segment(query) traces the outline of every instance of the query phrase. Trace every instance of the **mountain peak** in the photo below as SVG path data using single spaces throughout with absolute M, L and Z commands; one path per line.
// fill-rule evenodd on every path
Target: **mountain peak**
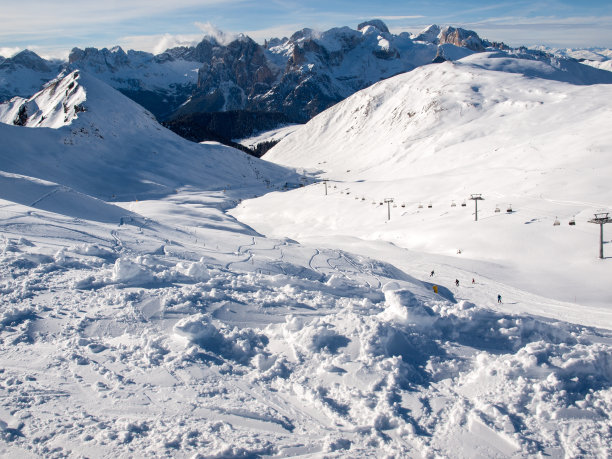
M 29 69 L 41 72 L 48 72 L 51 70 L 49 66 L 47 61 L 39 56 L 35 52 L 25 49 L 12 57 L 4 60 L 0 65 L 5 66 L 9 65 L 14 66 L 20 66 Z
M 390 32 L 387 26 L 382 20 L 378 19 L 374 19 L 367 21 L 363 22 L 358 25 L 357 30 L 361 30 L 366 27 L 368 26 L 372 26 L 376 28 L 380 31 L 386 33 L 390 33 Z
M 442 29 L 436 24 L 432 24 L 424 29 L 417 35 L 413 37 L 413 41 L 420 41 L 432 43 L 437 44 L 437 39 Z
M 0 122 L 29 127 L 46 127 L 57 128 L 71 124 L 79 112 L 84 112 L 85 108 L 83 104 L 86 98 L 85 90 L 79 85 L 79 70 L 66 74 L 62 73 L 55 79 L 50 82 L 39 92 L 29 99 L 15 98 L 5 104 L 0 105 Z

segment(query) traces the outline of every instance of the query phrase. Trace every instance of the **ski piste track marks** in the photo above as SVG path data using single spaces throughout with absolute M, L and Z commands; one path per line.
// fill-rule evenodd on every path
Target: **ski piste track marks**
M 130 387 L 146 374 L 130 370 L 128 359 L 146 359 L 145 345 L 128 352 L 119 347 L 112 350 L 126 362 L 106 360 L 103 355 L 88 350 L 87 339 L 95 346 L 98 336 L 124 336 L 132 340 L 141 340 L 146 334 L 163 335 L 169 332 L 168 325 L 175 321 L 171 309 L 144 314 L 144 303 L 158 292 L 137 298 L 139 288 L 127 284 L 117 293 L 127 299 L 120 318 L 112 317 L 116 311 L 109 311 L 107 316 L 97 315 L 87 302 L 65 314 L 60 306 L 68 300 L 60 295 L 53 299 L 59 320 L 63 321 L 62 329 L 51 333 L 70 335 L 74 330 L 78 335 L 55 351 L 49 365 L 56 365 L 67 380 L 57 381 L 62 390 L 47 392 L 60 394 L 55 405 L 59 407 L 67 394 L 76 395 L 76 403 L 67 410 L 67 419 L 77 419 L 83 414 L 98 411 L 99 423 L 107 423 L 108 416 L 117 417 L 128 407 L 138 421 L 153 426 L 156 419 L 178 418 L 189 424 L 188 418 L 200 420 L 222 419 L 243 432 L 265 432 L 312 446 L 313 437 L 321 444 L 327 436 L 341 434 L 352 441 L 370 429 L 361 424 L 358 418 L 342 411 L 342 400 L 326 392 L 334 387 L 320 387 L 321 393 L 313 392 L 293 393 L 287 389 L 272 391 L 267 381 L 244 382 L 240 375 L 229 373 L 222 366 L 201 365 L 197 359 L 189 361 L 193 366 L 179 367 L 159 361 L 159 381 L 149 383 L 140 394 Z M 179 260 L 191 260 L 197 252 L 215 252 L 217 262 L 212 264 L 241 273 L 240 264 L 259 258 L 271 268 L 270 273 L 282 272 L 292 274 L 281 263 L 289 263 L 300 251 L 302 262 L 315 272 L 327 276 L 335 274 L 344 279 L 355 279 L 377 289 L 381 288 L 387 267 L 376 262 L 335 249 L 313 249 L 286 242 L 242 234 L 219 243 L 221 249 L 213 250 L 200 244 L 195 248 L 185 245 L 186 237 L 193 243 L 198 239 L 197 230 L 173 225 L 171 229 L 181 234 L 174 243 L 172 234 L 155 234 L 165 226 L 154 224 L 137 237 L 167 243 L 166 250 L 159 254 L 158 263 L 166 256 Z M 425 437 L 434 435 L 436 427 L 447 427 L 455 412 L 464 413 L 477 408 L 477 404 L 453 387 L 433 381 L 418 393 L 420 399 L 445 399 L 449 401 L 440 408 L 422 406 L 426 413 L 416 422 L 407 415 L 405 421 L 417 426 Z M 112 236 L 104 245 L 115 241 L 114 252 L 129 256 L 137 255 L 142 241 L 134 239 L 130 225 L 115 227 L 102 225 L 89 232 L 74 233 L 71 241 L 78 242 L 88 241 L 97 232 Z M 229 393 L 225 396 L 240 398 L 245 407 L 218 405 L 209 400 L 208 392 L 222 381 Z M 406 451 L 418 451 L 418 441 L 402 437 L 393 431 L 384 431 L 380 434 L 394 441 Z M 73 273 L 63 274 L 59 269 L 38 280 L 39 287 L 61 284 L 51 280 L 53 276 L 65 283 Z M 241 304 L 239 299 L 228 296 L 207 307 L 206 311 L 214 316 L 214 309 Z M 366 392 L 372 404 L 385 403 L 385 397 L 397 397 L 396 388 L 388 392 Z M 295 385 L 316 389 L 317 375 L 314 367 L 312 372 L 300 376 L 306 380 L 294 380 Z M 201 383 L 202 374 L 190 373 L 196 367 L 210 368 L 218 382 Z M 108 407 L 106 400 L 122 386 L 126 387 L 120 397 L 122 408 Z M 347 387 L 355 390 L 351 364 L 338 363 L 339 368 L 349 373 Z M 60 425 L 56 439 L 67 438 L 68 426 Z M 110 307 L 118 307 L 122 303 L 109 295 Z M 445 452 L 434 443 L 429 443 L 429 451 Z M 217 277 L 222 282 L 232 273 L 221 272 Z M 97 323 L 100 327 L 90 335 L 88 327 Z M 295 315 L 305 317 L 312 312 L 294 311 Z M 219 356 L 224 365 L 231 365 L 231 359 Z M 42 434 L 50 424 L 46 423 L 37 430 Z M 317 451 L 297 448 L 300 454 Z M 175 397 L 175 404 L 166 403 L 169 396 Z M 50 228 L 61 229 L 60 220 Z M 336 293 L 330 288 L 326 293 L 333 297 Z M 499 434 L 491 431 L 489 439 Z M 118 328 L 130 331 L 116 333 Z M 522 441 L 528 443 L 530 439 L 523 437 Z M 39 382 L 45 378 L 37 375 Z M 327 307 L 335 307 L 333 301 Z M 103 428 L 110 431 L 112 425 Z

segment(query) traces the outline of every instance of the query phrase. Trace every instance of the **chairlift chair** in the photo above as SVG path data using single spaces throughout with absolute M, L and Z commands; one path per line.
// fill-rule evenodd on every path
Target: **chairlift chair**
M 553 226 L 560 226 L 560 222 L 556 216 L 553 224 Z
M 429 205 L 428 203 L 428 208 L 432 208 L 433 206 L 432 207 L 432 202 L 430 201 Z
M 456 203 L 453 201 L 452 200 L 451 207 L 456 207 Z
M 466 207 L 467 205 L 465 200 L 464 200 L 461 205 L 462 207 Z
M 497 213 L 501 212 L 500 211 L 499 205 L 496 204 L 496 207 L 494 212 Z
M 506 211 L 508 213 L 512 213 L 513 211 L 511 204 L 509 204 Z
M 420 203 L 419 202 L 418 208 L 421 209 L 423 208 L 423 205 Z
M 402 208 L 405 208 L 406 206 L 405 202 L 404 204 L 403 202 L 401 205 Z
M 572 217 L 572 218 L 569 222 L 568 224 L 571 226 L 575 226 L 576 225 L 575 218 L 576 217 Z

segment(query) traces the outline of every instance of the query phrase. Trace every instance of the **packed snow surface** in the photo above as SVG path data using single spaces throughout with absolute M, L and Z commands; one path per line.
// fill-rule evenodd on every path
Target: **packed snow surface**
M 88 74 L 67 74 L 25 104 L 50 115 L 65 108 L 47 91 L 73 83 L 84 91 L 80 110 L 50 127 L 0 126 L 0 441 L 0 455 L 11 457 L 526 457 L 607 457 L 612 440 L 609 417 L 612 410 L 612 325 L 601 301 L 567 303 L 519 286 L 519 273 L 506 282 L 500 273 L 514 269 L 509 238 L 527 227 L 541 243 L 553 229 L 551 221 L 516 224 L 498 234 L 507 252 L 485 257 L 466 241 L 462 259 L 449 252 L 448 232 L 475 232 L 468 211 L 456 220 L 470 229 L 439 230 L 449 225 L 443 212 L 416 215 L 416 198 L 447 202 L 464 188 L 453 176 L 471 170 L 483 193 L 499 182 L 496 193 L 508 192 L 513 177 L 521 177 L 521 148 L 500 143 L 514 158 L 515 172 L 485 180 L 469 145 L 455 150 L 456 165 L 429 169 L 429 175 L 446 177 L 431 184 L 419 176 L 426 167 L 414 160 L 415 173 L 397 172 L 406 164 L 399 147 L 386 157 L 381 147 L 402 138 L 370 129 L 378 146 L 345 123 L 344 116 L 367 125 L 363 110 L 382 123 L 376 109 L 385 106 L 384 98 L 346 101 L 343 111 L 324 112 L 338 121 L 302 126 L 277 146 L 274 154 L 310 131 L 300 166 L 327 170 L 330 195 L 323 197 L 323 185 L 284 168 L 215 144 L 191 144 L 160 127 L 147 112 Z M 497 122 L 485 129 L 477 116 L 479 110 L 509 117 L 507 141 L 522 128 L 535 133 L 531 117 L 519 125 L 518 109 L 526 116 L 538 101 L 562 103 L 562 91 L 580 116 L 590 116 L 586 106 L 601 110 L 607 88 L 581 102 L 569 86 L 536 86 L 515 109 L 510 89 L 497 112 L 477 95 L 493 93 L 488 70 L 474 70 L 480 78 L 452 74 L 432 113 L 419 111 L 424 129 L 437 117 L 440 148 L 421 152 L 426 163 L 452 147 L 450 124 L 463 133 L 460 108 L 481 133 L 495 134 Z M 383 209 L 369 201 L 394 190 L 419 191 L 396 234 L 415 228 L 414 250 L 404 250 L 388 231 L 402 207 L 394 208 L 390 224 L 375 224 Z M 267 237 L 228 214 L 226 210 L 243 202 L 234 213 L 273 233 L 266 219 L 288 234 L 311 236 L 305 245 L 283 236 Z M 605 122 L 593 115 L 592 161 L 607 148 Z M 459 80 L 478 87 L 473 105 L 463 104 Z M 538 176 L 543 144 L 535 137 L 532 176 Z M 409 112 L 419 105 L 403 99 L 401 84 L 392 94 Z M 507 84 L 515 90 L 535 82 L 510 75 Z M 355 138 L 363 147 L 343 156 L 341 145 Z M 374 170 L 366 153 L 385 163 L 395 158 L 398 163 Z M 587 190 L 591 174 L 578 186 L 580 199 L 594 199 Z M 398 114 L 396 122 L 410 136 L 410 116 Z M 573 165 L 566 148 L 560 152 L 559 169 Z M 514 214 L 484 219 L 477 224 L 521 217 L 522 208 Z M 365 236 L 350 227 L 357 211 Z M 354 199 L 353 186 L 369 197 L 365 203 Z M 591 243 L 581 267 L 591 270 Z M 516 186 L 516 203 L 525 204 L 522 188 Z M 576 226 L 592 240 L 594 236 L 583 222 Z M 543 180 L 544 197 L 556 182 Z M 476 149 L 480 135 L 464 138 Z M 605 161 L 592 164 L 606 177 Z M 562 255 L 552 250 L 545 252 L 559 263 Z M 445 63 L 436 71 L 453 73 Z

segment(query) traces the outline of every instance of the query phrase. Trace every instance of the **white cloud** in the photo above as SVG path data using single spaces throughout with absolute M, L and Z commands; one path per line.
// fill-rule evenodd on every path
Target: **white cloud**
M 209 22 L 204 23 L 200 22 L 195 22 L 195 25 L 203 32 L 205 36 L 213 37 L 218 43 L 223 44 L 227 44 L 233 41 L 237 38 L 238 34 L 231 33 L 227 33 L 221 30 L 214 25 Z
M 13 56 L 19 52 L 22 51 L 22 48 L 16 47 L 0 47 L 0 56 L 7 58 Z
M 117 42 L 120 46 L 126 50 L 132 49 L 142 51 L 150 52 L 154 54 L 159 54 L 170 48 L 181 46 L 196 46 L 202 39 L 202 34 L 183 34 L 175 35 L 166 33 L 166 34 L 143 35 L 127 36 L 119 38 Z

